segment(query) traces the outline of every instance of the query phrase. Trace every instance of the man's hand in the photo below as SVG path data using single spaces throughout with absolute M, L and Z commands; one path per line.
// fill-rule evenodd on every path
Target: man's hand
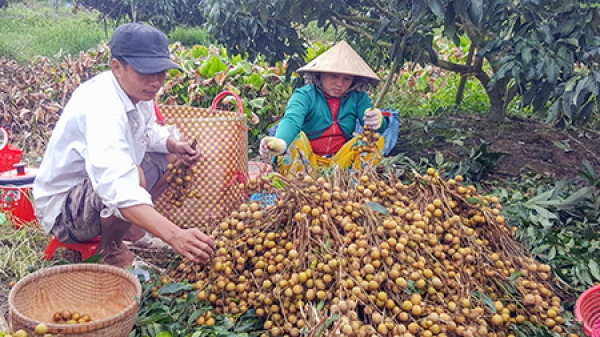
M 189 260 L 195 263 L 208 261 L 214 252 L 215 248 L 214 238 L 205 234 L 199 228 L 185 229 L 180 228 L 155 210 L 151 205 L 143 204 L 120 209 L 121 213 L 128 221 L 139 226 L 149 232 L 160 238 L 172 247 L 177 252 Z
M 285 153 L 287 146 L 286 142 L 282 139 L 274 137 L 264 137 L 260 143 L 259 150 L 261 157 L 268 159 L 272 156 L 279 156 Z
M 364 115 L 364 125 L 370 129 L 372 130 L 376 130 L 380 128 L 382 124 L 383 118 L 383 117 L 380 110 L 378 109 L 373 108 L 369 108 L 365 110 Z
M 195 263 L 207 262 L 213 254 L 215 249 L 215 245 L 214 238 L 205 234 L 199 228 L 193 228 L 189 229 L 183 229 L 179 230 L 169 243 L 177 252 L 187 259 Z
M 179 141 L 169 137 L 168 148 L 170 153 L 176 154 L 178 159 L 184 162 L 186 165 L 191 166 L 197 162 L 200 159 L 201 153 L 199 150 L 199 145 L 194 142 L 191 144 L 186 141 Z M 193 144 L 196 147 L 192 147 Z

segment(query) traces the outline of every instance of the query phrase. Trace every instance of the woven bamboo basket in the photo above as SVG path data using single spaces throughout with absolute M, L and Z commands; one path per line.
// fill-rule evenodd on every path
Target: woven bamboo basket
M 48 327 L 48 333 L 63 335 L 69 337 L 127 337 L 136 321 L 138 308 L 138 301 L 141 296 L 141 286 L 137 278 L 132 274 L 122 269 L 108 265 L 92 264 L 73 264 L 42 269 L 23 278 L 11 289 L 8 300 L 9 310 L 9 323 L 13 331 L 23 329 L 30 335 L 34 335 L 34 328 L 41 323 L 45 323 Z M 53 314 L 64 310 L 89 314 L 93 321 L 87 323 L 70 325 L 62 323 L 58 324 L 53 321 Z

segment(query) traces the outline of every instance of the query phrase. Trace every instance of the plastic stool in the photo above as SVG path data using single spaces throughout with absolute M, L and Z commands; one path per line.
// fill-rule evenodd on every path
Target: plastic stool
M 62 247 L 73 250 L 78 251 L 81 255 L 82 262 L 91 256 L 94 255 L 98 247 L 100 240 L 100 236 L 97 237 L 90 240 L 77 243 L 70 244 L 61 242 L 53 236 L 50 241 L 44 253 L 43 260 L 50 260 L 53 256 L 56 249 Z

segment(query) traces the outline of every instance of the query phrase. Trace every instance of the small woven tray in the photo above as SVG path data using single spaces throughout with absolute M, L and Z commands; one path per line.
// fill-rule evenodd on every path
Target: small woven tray
M 93 264 L 75 264 L 46 268 L 31 274 L 19 281 L 11 290 L 8 301 L 9 307 L 9 320 L 12 330 L 24 329 L 28 334 L 33 335 L 35 327 L 42 322 L 48 326 L 48 333 L 57 334 L 73 337 L 123 337 L 128 336 L 137 318 L 138 301 L 141 296 L 141 285 L 136 277 L 123 269 L 107 265 Z M 57 324 L 52 320 L 53 314 L 64 310 L 75 311 L 89 314 L 93 320 L 88 323 L 71 325 L 63 324 Z

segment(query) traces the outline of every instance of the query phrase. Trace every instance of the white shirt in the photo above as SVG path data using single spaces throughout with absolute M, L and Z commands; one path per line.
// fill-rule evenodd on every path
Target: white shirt
M 100 74 L 85 82 L 74 91 L 54 129 L 32 189 L 36 215 L 40 219 L 45 232 L 49 233 L 64 204 L 67 192 L 88 177 L 94 189 L 107 207 L 101 214 L 102 217 L 116 216 L 123 218 L 119 209 L 143 204 L 152 205 L 151 197 L 147 191 L 139 185 L 139 175 L 136 165 L 140 165 L 146 152 L 168 152 L 166 147 L 167 139 L 171 134 L 168 128 L 157 125 L 152 101 L 141 101 L 134 105 L 119 85 L 111 71 Z

